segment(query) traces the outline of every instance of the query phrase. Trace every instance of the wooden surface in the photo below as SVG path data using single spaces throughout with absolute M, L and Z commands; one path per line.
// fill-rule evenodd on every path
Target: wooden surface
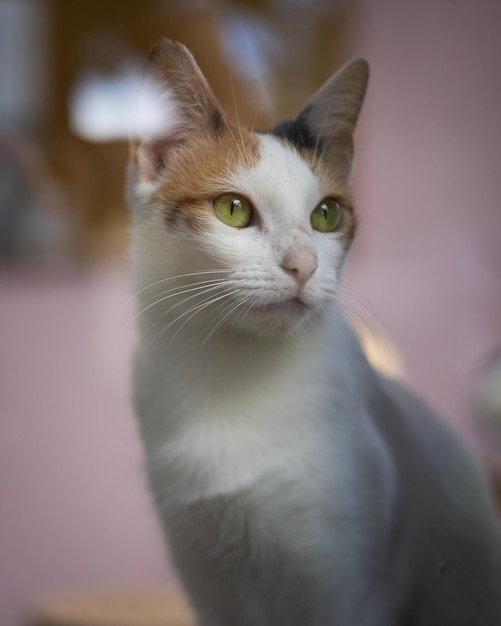
M 181 592 L 173 586 L 158 586 L 134 588 L 82 589 L 54 593 L 41 597 L 35 604 L 28 617 L 28 625 L 33 626 L 194 626 L 194 620 Z

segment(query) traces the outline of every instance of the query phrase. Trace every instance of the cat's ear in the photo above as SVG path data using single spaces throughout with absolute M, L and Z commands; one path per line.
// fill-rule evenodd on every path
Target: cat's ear
M 369 64 L 364 58 L 358 58 L 348 63 L 332 76 L 317 92 L 297 119 L 305 127 L 314 141 L 314 147 L 319 151 L 334 158 L 338 170 L 341 175 L 347 178 L 350 173 L 353 154 L 353 134 L 366 91 L 369 75 Z
M 153 182 L 161 172 L 173 149 L 194 137 L 206 133 L 219 133 L 224 123 L 222 112 L 206 80 L 193 57 L 186 47 L 179 43 L 164 39 L 156 45 L 150 54 L 146 63 L 143 88 L 139 110 L 149 111 L 147 119 L 140 121 L 130 144 L 130 158 L 136 164 L 139 179 L 145 182 Z

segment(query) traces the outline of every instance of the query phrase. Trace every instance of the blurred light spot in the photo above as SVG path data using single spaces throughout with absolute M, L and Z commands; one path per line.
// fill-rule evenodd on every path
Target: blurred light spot
M 279 55 L 282 49 L 278 38 L 265 21 L 259 14 L 249 11 L 229 11 L 219 25 L 221 33 L 220 41 L 227 57 L 238 66 L 239 70 L 246 74 L 251 79 L 259 81 L 269 77 L 269 56 Z
M 405 377 L 405 367 L 401 356 L 395 344 L 386 331 L 379 325 L 371 321 L 370 324 L 357 315 L 350 313 L 350 321 L 360 341 L 363 350 L 369 362 L 374 368 L 391 377 L 401 379 Z
M 70 125 L 73 132 L 81 138 L 91 141 L 99 142 L 119 140 L 127 140 L 131 135 L 150 137 L 166 133 L 176 122 L 174 107 L 167 91 L 152 81 L 145 78 L 135 65 L 125 64 L 114 74 L 108 75 L 93 71 L 85 74 L 79 80 L 70 97 Z

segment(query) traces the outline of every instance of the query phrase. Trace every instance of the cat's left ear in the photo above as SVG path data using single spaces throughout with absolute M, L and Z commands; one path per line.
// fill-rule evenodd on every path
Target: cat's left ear
M 306 129 L 315 150 L 333 158 L 335 162 L 337 171 L 346 179 L 350 175 L 353 153 L 353 134 L 366 91 L 369 75 L 369 64 L 364 58 L 358 58 L 346 64 L 327 81 L 312 98 L 307 106 L 297 118 L 296 123 Z
M 154 182 L 162 171 L 173 150 L 181 144 L 189 142 L 193 138 L 205 133 L 219 133 L 224 123 L 222 111 L 195 60 L 187 48 L 180 43 L 164 39 L 155 46 L 147 60 L 140 109 L 146 113 L 130 143 L 130 155 L 132 162 L 136 164 L 138 177 L 142 182 Z

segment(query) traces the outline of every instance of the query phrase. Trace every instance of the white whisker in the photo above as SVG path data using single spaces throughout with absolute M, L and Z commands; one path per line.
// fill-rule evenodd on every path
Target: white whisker
M 152 307 L 162 303 L 172 298 L 188 293 L 212 289 L 217 288 L 224 284 L 219 280 L 215 280 L 211 281 L 202 281 L 188 288 L 184 289 L 177 287 L 157 295 L 156 299 L 151 302 L 141 309 L 131 321 L 134 321 Z M 177 303 L 174 307 L 190 299 L 189 297 L 181 301 L 181 303 Z M 195 294 L 193 297 L 200 294 Z
M 230 297 L 238 292 L 238 290 L 235 290 L 228 293 L 223 294 L 204 303 L 195 308 L 194 312 L 188 317 L 178 329 L 172 337 L 167 346 L 167 350 L 169 348 L 179 333 L 190 320 L 198 313 L 202 310 L 220 300 L 227 297 Z M 184 313 L 179 316 L 164 329 L 165 330 L 182 317 L 188 314 L 190 311 Z
M 193 299 L 202 297 L 206 296 L 210 294 L 209 298 L 205 298 L 202 303 L 213 297 L 213 295 L 211 292 L 219 290 L 223 284 L 223 283 L 207 287 L 202 292 L 198 292 L 187 297 L 167 308 L 156 320 L 150 328 L 150 329 L 162 322 L 165 318 L 169 316 L 176 308 L 183 306 L 188 302 Z M 196 303 L 188 312 L 193 310 L 197 305 Z
M 216 323 L 212 329 L 206 337 L 202 344 L 202 349 L 210 338 L 224 322 L 232 313 L 246 302 L 251 297 L 249 296 L 238 302 L 226 312 L 226 314 L 222 316 L 220 320 Z
M 225 273 L 229 273 L 233 270 L 227 270 L 219 269 L 217 270 L 202 270 L 178 275 L 161 279 L 147 285 L 136 292 L 130 296 L 124 304 L 122 310 L 129 305 L 131 301 L 138 297 L 140 294 L 149 289 L 162 283 L 184 278 L 208 274 Z
M 243 137 L 242 130 L 240 123 L 236 98 L 233 79 L 230 67 L 228 66 L 229 75 L 232 94 L 236 116 L 237 126 L 243 153 L 245 157 L 245 162 L 248 168 L 251 168 L 251 163 L 250 158 L 247 151 Z

